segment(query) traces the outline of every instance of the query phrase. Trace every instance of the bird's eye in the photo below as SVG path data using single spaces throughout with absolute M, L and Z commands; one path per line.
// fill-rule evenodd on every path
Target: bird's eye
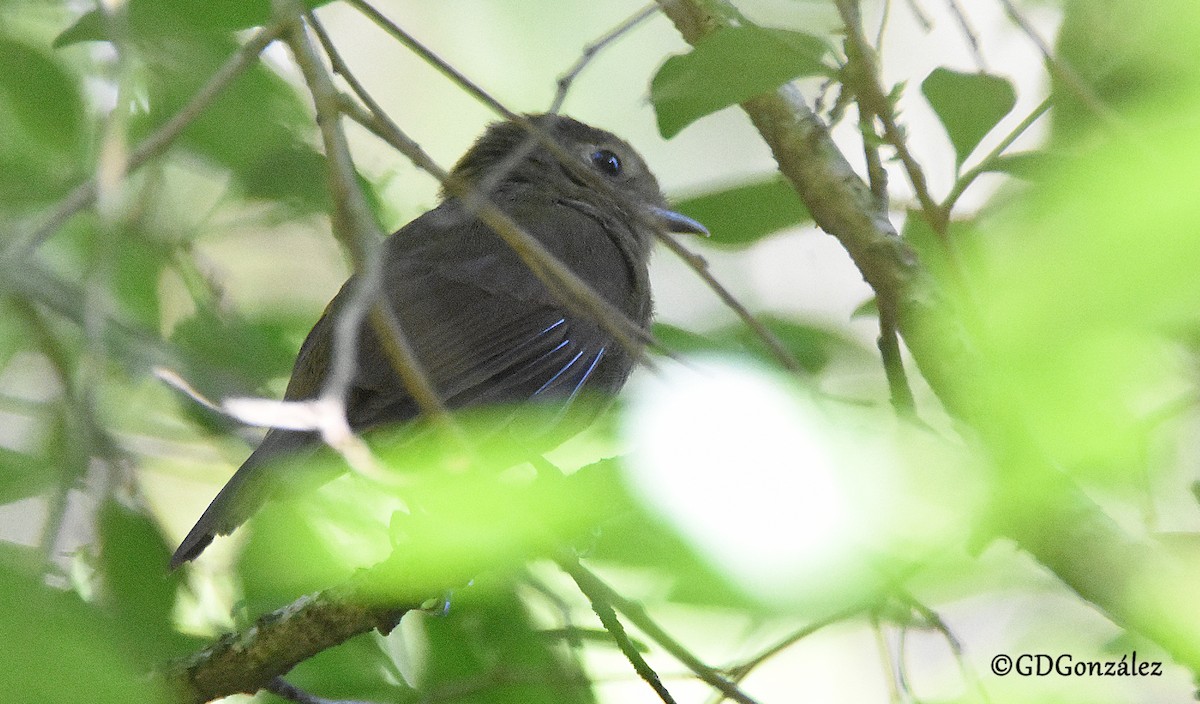
M 591 153 L 590 160 L 596 168 L 606 175 L 612 177 L 618 176 L 622 170 L 622 165 L 618 156 L 612 151 L 605 149 L 600 149 Z

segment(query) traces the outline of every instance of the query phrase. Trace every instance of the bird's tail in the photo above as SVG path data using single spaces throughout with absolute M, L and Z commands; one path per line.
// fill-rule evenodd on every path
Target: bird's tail
M 171 557 L 169 565 L 172 570 L 195 558 L 219 535 L 228 535 L 244 522 L 270 498 L 274 485 L 284 483 L 285 478 L 271 476 L 273 460 L 292 453 L 311 442 L 312 433 L 272 430 L 264 437 L 263 441 L 234 474 L 209 505 Z

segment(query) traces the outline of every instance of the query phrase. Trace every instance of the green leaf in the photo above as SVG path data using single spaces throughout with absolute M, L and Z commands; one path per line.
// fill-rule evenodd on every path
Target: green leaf
M 115 264 L 112 283 L 112 293 L 130 318 L 146 330 L 155 331 L 159 329 L 160 316 L 158 282 L 170 254 L 165 243 L 157 240 L 151 233 L 137 228 L 121 231 L 121 240 L 114 245 Z
M 259 388 L 269 380 L 288 374 L 295 359 L 297 344 L 292 338 L 299 325 L 311 324 L 310 320 L 300 324 L 293 320 L 264 318 L 247 318 L 232 314 L 223 314 L 204 307 L 176 326 L 170 340 L 180 347 L 187 359 L 196 360 L 198 367 L 182 370 L 187 377 L 203 384 L 208 377 L 203 367 L 210 367 L 225 372 L 232 372 L 238 377 L 243 390 Z
M 78 83 L 75 78 L 47 55 L 39 50 L 0 34 L 0 75 L 0 114 L 14 121 L 24 135 L 37 140 L 40 147 L 53 150 L 61 155 L 77 152 L 83 143 L 83 123 L 84 111 Z M 15 136 L 0 132 L 0 146 Z M 0 129 L 6 126 L 0 120 Z
M 128 6 L 129 24 L 136 37 L 168 36 L 182 32 L 225 32 L 263 25 L 272 17 L 271 0 L 208 0 L 202 3 L 191 0 L 132 0 Z M 108 41 L 109 37 L 104 12 L 97 9 L 86 13 L 54 40 L 53 46 L 57 48 L 84 41 Z M 310 9 L 326 4 L 331 0 L 304 0 L 303 4 Z
M 992 161 L 989 167 L 989 171 L 1004 173 L 1023 179 L 1034 180 L 1051 171 L 1062 168 L 1065 158 L 1060 154 L 1055 154 L 1044 151 L 1027 151 L 1003 155 Z
M 85 137 L 83 104 L 77 79 L 41 50 L 0 34 L 0 101 L 0 210 L 44 203 L 59 197 L 75 182 L 83 169 Z
M 652 79 L 650 96 L 656 112 L 660 133 L 668 139 L 701 117 L 767 92 L 797 78 L 829 73 L 822 60 L 829 49 L 823 40 L 805 33 L 747 25 L 719 29 L 688 53 L 669 57 Z
M 0 565 L 0 613 L 0 630 L 6 642 L 4 667 L 0 669 L 0 689 L 16 700 L 28 702 L 87 702 L 91 704 L 164 703 L 172 700 L 156 678 L 147 676 L 148 663 L 135 661 L 127 653 L 136 649 L 100 611 L 81 601 L 76 595 L 47 587 L 39 577 L 28 577 Z
M 811 221 L 811 216 L 789 182 L 781 177 L 776 176 L 720 189 L 689 197 L 676 204 L 679 211 L 705 224 L 713 235 L 709 241 L 718 244 L 747 245 L 788 227 Z
M 1012 110 L 1016 100 L 1015 92 L 1010 82 L 1004 78 L 984 73 L 962 73 L 943 68 L 936 68 L 922 83 L 922 92 L 940 119 L 956 151 L 956 165 L 961 165 L 985 136 Z
M 57 483 L 60 474 L 43 458 L 29 455 L 6 448 L 0 448 L 0 505 L 9 503 L 42 493 Z
M 373 633 L 363 633 L 334 648 L 327 649 L 302 662 L 288 673 L 288 682 L 309 692 L 331 700 L 373 701 L 400 704 L 420 701 L 419 695 L 405 684 L 389 654 L 382 648 L 380 639 Z M 286 701 L 270 695 L 269 701 Z
M 172 617 L 176 595 L 183 573 L 169 571 L 167 565 L 171 552 L 157 526 L 147 514 L 133 510 L 114 500 L 109 500 L 101 507 L 98 517 L 98 529 L 100 549 L 98 567 L 104 588 L 104 603 L 122 629 L 126 630 L 133 640 L 141 644 L 148 660 L 184 654 L 193 644 L 192 640 L 182 637 L 174 631 Z
M 536 629 L 524 605 L 507 585 L 481 577 L 476 584 L 456 592 L 451 599 L 449 614 L 439 617 L 414 613 L 424 627 L 429 649 L 424 671 L 417 673 L 422 693 L 429 699 L 436 699 L 441 692 L 455 692 L 454 701 L 466 704 L 569 704 L 594 702 L 588 678 L 563 656 L 553 642 Z

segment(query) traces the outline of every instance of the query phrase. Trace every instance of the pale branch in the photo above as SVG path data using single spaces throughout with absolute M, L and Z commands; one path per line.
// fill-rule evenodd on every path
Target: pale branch
M 284 31 L 279 23 L 272 23 L 257 32 L 230 57 L 222 66 L 179 111 L 128 154 L 122 173 L 128 175 L 165 151 L 194 120 L 239 76 L 254 63 L 260 53 Z M 95 203 L 98 194 L 97 179 L 91 178 L 74 189 L 52 212 L 41 225 L 23 237 L 15 239 L 0 255 L 0 263 L 6 268 L 24 259 L 61 228 L 77 213 Z
M 1200 613 L 1181 601 L 1200 579 L 1197 568 L 1180 563 L 1155 542 L 1130 537 L 1049 458 L 1032 451 L 1026 429 L 1009 425 L 993 409 L 1002 395 L 995 387 L 975 339 L 912 250 L 897 236 L 893 227 L 874 207 L 874 197 L 832 141 L 825 125 L 812 113 L 793 85 L 746 100 L 742 105 L 819 226 L 839 240 L 876 293 L 880 308 L 891 306 L 916 363 L 947 409 L 974 428 L 1004 471 L 994 474 L 997 489 L 995 517 L 999 530 L 1055 573 L 1065 584 L 1126 627 L 1142 632 L 1195 672 L 1200 672 Z M 723 0 L 661 0 L 661 5 L 688 43 L 696 44 L 728 22 L 710 8 Z
M 616 27 L 595 41 L 585 46 L 580 57 L 573 66 L 557 80 L 557 86 L 555 96 L 547 112 L 553 114 L 560 110 L 573 83 L 580 74 L 595 57 L 606 47 L 610 45 L 657 13 L 659 9 L 656 4 L 651 3 L 631 16 Z
M 334 205 L 332 222 L 335 235 L 351 253 L 358 279 L 347 306 L 339 313 L 335 326 L 333 363 L 321 394 L 344 400 L 352 381 L 357 364 L 357 349 L 360 326 L 368 316 L 385 349 L 389 362 L 424 415 L 443 429 L 452 427 L 447 410 L 398 322 L 379 302 L 383 265 L 380 248 L 384 233 L 369 207 L 360 185 L 345 135 L 341 127 L 341 99 L 332 79 L 310 41 L 301 18 L 303 12 L 299 3 L 289 3 L 276 11 L 291 14 L 287 40 L 312 96 L 327 158 L 329 183 Z

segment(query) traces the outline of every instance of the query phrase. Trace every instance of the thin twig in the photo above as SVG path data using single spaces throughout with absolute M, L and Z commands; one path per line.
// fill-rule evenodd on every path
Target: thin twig
M 601 594 L 597 594 L 589 582 L 576 578 L 576 582 L 580 589 L 589 600 L 594 611 L 623 654 L 633 667 L 635 671 L 655 692 L 665 704 L 675 704 L 675 700 L 665 686 L 658 675 L 645 660 L 630 639 L 612 606 Z
M 225 63 L 175 115 L 129 153 L 122 173 L 129 174 L 166 150 L 191 123 L 244 71 L 249 67 L 263 50 L 280 36 L 283 26 L 275 22 L 258 31 L 228 59 Z M 59 230 L 76 214 L 94 203 L 97 196 L 97 181 L 94 177 L 76 187 L 47 218 L 45 222 L 24 237 L 18 238 L 0 254 L 0 261 L 7 265 L 23 259 Z
M 1012 144 L 1033 124 L 1048 111 L 1052 104 L 1052 98 L 1047 97 L 1036 107 L 986 155 L 980 160 L 978 164 L 962 174 L 956 181 L 941 206 L 942 217 L 949 221 L 952 210 L 957 201 L 974 180 L 991 169 L 995 163 Z
M 437 70 L 445 75 L 478 100 L 507 119 L 516 120 L 518 116 L 419 41 L 364 0 L 347 0 L 348 4 L 353 7 Z
M 987 64 L 976 32 L 971 25 L 965 13 L 957 0 L 947 0 L 947 4 L 951 13 L 955 18 L 966 41 L 979 71 L 983 72 L 987 70 Z
M 910 608 L 914 610 L 943 637 L 951 651 L 962 675 L 976 691 L 984 704 L 990 704 L 990 700 L 982 681 L 973 668 L 969 666 L 962 644 L 938 613 L 917 599 L 905 589 L 898 589 L 897 594 Z
M 953 261 L 956 261 L 954 248 L 948 237 L 946 223 L 936 202 L 931 195 L 922 167 L 908 149 L 904 133 L 897 123 L 885 92 L 879 82 L 879 73 L 875 53 L 864 34 L 858 0 L 836 0 L 836 4 L 845 26 L 847 59 L 853 69 L 849 73 L 854 79 L 854 89 L 860 109 L 879 119 L 883 127 L 885 140 L 896 150 L 926 219 Z
M 899 336 L 893 306 L 879 305 L 880 334 L 877 340 L 877 346 L 880 352 L 889 389 L 891 402 L 898 415 L 902 417 L 915 420 L 917 417 L 914 397 L 905 370 L 899 342 Z
M 999 0 L 1009 17 L 1034 44 L 1041 54 L 1050 72 L 1094 114 L 1110 127 L 1120 127 L 1124 131 L 1123 122 L 1111 108 L 1105 104 L 1093 90 L 1071 66 L 1053 52 L 1049 45 L 1040 35 L 1032 23 L 1011 0 Z
M 766 346 L 769 351 L 785 369 L 798 374 L 807 374 L 805 369 L 772 331 L 768 328 L 752 313 L 727 289 L 714 277 L 703 258 L 687 249 L 670 234 L 656 231 L 657 238 L 691 268 L 747 326 Z
M 382 259 L 378 250 L 384 234 L 369 207 L 359 184 L 347 141 L 340 125 L 341 100 L 332 80 L 310 42 L 300 19 L 302 11 L 298 2 L 285 10 L 293 13 L 287 36 L 288 43 L 313 97 L 328 163 L 330 184 L 334 201 L 333 230 L 351 253 L 359 279 L 345 309 L 339 312 L 334 331 L 335 350 L 322 395 L 344 401 L 356 370 L 359 330 L 368 314 L 395 371 L 423 414 L 441 428 L 454 427 L 447 410 L 416 356 L 404 332 L 379 299 L 382 276 Z
M 755 669 L 774 656 L 823 629 L 834 624 L 850 619 L 862 613 L 871 606 L 867 603 L 863 603 L 852 606 L 810 623 L 785 637 L 748 660 L 737 665 L 726 669 L 734 682 L 741 682 Z
M 573 66 L 557 80 L 557 87 L 555 96 L 547 112 L 553 114 L 560 110 L 574 81 L 579 75 L 601 50 L 634 29 L 640 24 L 654 15 L 659 11 L 658 5 L 652 3 L 637 12 L 613 29 L 595 41 L 585 46 L 579 58 Z
M 906 0 L 906 4 L 908 5 L 910 10 L 921 26 L 923 31 L 928 34 L 933 28 L 933 23 L 926 12 L 920 5 L 918 0 Z
M 625 598 L 583 565 L 575 557 L 559 557 L 559 566 L 570 575 L 589 599 L 606 602 L 625 616 L 634 625 L 678 660 L 698 677 L 724 694 L 730 699 L 745 704 L 758 704 L 755 700 L 745 693 L 733 682 L 700 660 L 685 647 L 668 634 L 649 617 L 641 606 Z

